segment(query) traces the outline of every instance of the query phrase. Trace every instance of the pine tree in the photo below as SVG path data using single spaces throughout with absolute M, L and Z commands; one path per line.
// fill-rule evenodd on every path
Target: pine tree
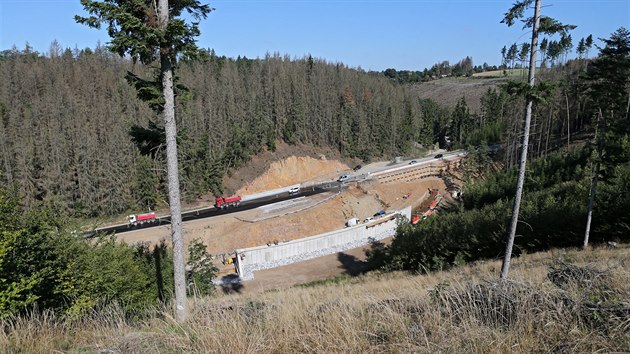
M 169 202 L 171 214 L 171 229 L 174 253 L 174 266 L 176 313 L 177 321 L 184 322 L 188 316 L 187 311 L 183 234 L 181 212 L 179 174 L 176 137 L 174 71 L 178 55 L 182 54 L 189 57 L 196 57 L 198 53 L 194 38 L 199 35 L 198 22 L 188 23 L 180 17 L 184 10 L 196 20 L 205 18 L 211 9 L 208 5 L 204 5 L 196 0 L 178 1 L 158 0 L 158 2 L 147 0 L 105 0 L 101 1 L 81 0 L 83 6 L 92 16 L 88 17 L 74 16 L 77 22 L 99 29 L 102 24 L 106 24 L 111 39 L 110 49 L 121 56 L 130 55 L 133 60 L 138 60 L 148 65 L 159 61 L 160 69 L 155 81 L 143 80 L 132 76 L 131 81 L 138 91 L 139 97 L 147 102 L 162 115 L 165 128 L 169 190 Z
M 506 244 L 500 279 L 505 279 L 508 277 L 513 245 L 517 227 L 524 182 L 528 151 L 532 108 L 535 94 L 532 90 L 534 87 L 536 60 L 539 33 L 546 33 L 548 34 L 559 33 L 565 34 L 568 30 L 576 27 L 569 25 L 564 25 L 555 20 L 548 17 L 540 16 L 541 0 L 535 0 L 535 8 L 533 17 L 525 21 L 527 27 L 532 27 L 532 34 L 530 58 L 528 81 L 529 91 L 526 96 L 525 111 L 525 117 L 523 123 L 523 133 L 521 145 L 519 169 L 516 191 L 509 232 L 506 238 Z M 506 14 L 502 22 L 509 26 L 513 25 L 516 19 L 523 17 L 525 11 L 534 1 L 534 0 L 524 0 L 515 3 Z
M 598 110 L 597 114 L 598 118 L 597 123 L 598 134 L 596 143 L 598 152 L 592 179 L 583 247 L 588 246 L 595 197 L 600 170 L 600 165 L 613 166 L 630 161 L 630 152 L 627 146 L 630 133 L 629 122 L 630 100 L 630 31 L 622 27 L 611 35 L 610 39 L 603 39 L 605 45 L 600 51 L 600 56 L 588 67 L 586 77 L 590 96 Z M 612 171 L 606 175 L 613 175 Z

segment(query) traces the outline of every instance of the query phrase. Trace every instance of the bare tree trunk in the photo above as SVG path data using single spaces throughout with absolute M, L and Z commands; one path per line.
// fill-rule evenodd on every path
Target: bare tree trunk
M 549 143 L 551 132 L 553 117 L 553 106 L 550 110 L 548 125 L 547 130 L 547 135 L 545 143 L 545 158 L 547 157 L 549 149 Z
M 7 183 L 7 185 L 13 185 L 13 180 L 12 171 L 10 163 L 9 153 L 7 145 L 7 141 L 4 126 L 0 124 L 0 141 L 2 142 L 0 145 L 2 148 L 2 158 L 4 166 L 4 172 Z
M 594 204 L 594 200 L 596 195 L 596 186 L 597 186 L 601 160 L 602 156 L 602 149 L 603 145 L 601 136 L 598 138 L 600 120 L 602 117 L 601 108 L 598 114 L 595 135 L 595 139 L 598 145 L 597 149 L 598 151 L 598 157 L 595 166 L 591 186 L 588 208 L 587 215 L 587 220 L 584 239 L 583 244 L 583 248 L 586 249 L 589 240 L 592 217 L 592 213 Z
M 161 68 L 163 92 L 165 101 L 163 113 L 165 128 L 169 198 L 169 202 L 171 217 L 171 231 L 173 248 L 174 276 L 175 289 L 176 321 L 181 322 L 187 321 L 188 309 L 186 291 L 184 249 L 179 182 L 179 175 L 176 138 L 177 133 L 175 116 L 173 80 L 173 64 L 171 60 L 171 48 L 161 48 Z M 169 9 L 168 0 L 158 0 L 158 13 L 161 28 L 165 28 L 169 20 Z
M 542 157 L 541 147 L 543 138 L 544 128 L 546 125 L 546 123 L 542 117 L 542 111 L 541 114 L 541 120 L 542 122 L 538 124 L 540 128 L 539 127 L 537 146 L 537 154 L 538 158 Z
M 565 91 L 566 110 L 568 111 L 566 112 L 567 118 L 567 151 L 570 147 L 570 119 L 569 104 L 568 95 Z
M 518 220 L 525 176 L 528 151 L 530 125 L 531 119 L 533 102 L 531 98 L 527 96 L 526 100 L 525 119 L 523 125 L 523 134 L 522 145 L 516 191 L 509 232 L 507 236 L 506 244 L 500 278 L 507 279 L 511 261 L 511 257 Z M 528 77 L 528 83 L 530 87 L 534 87 L 536 56 L 538 48 L 538 31 L 540 23 L 540 16 L 541 0 L 536 0 L 534 16 L 534 25 L 532 31 L 532 35 L 529 72 Z

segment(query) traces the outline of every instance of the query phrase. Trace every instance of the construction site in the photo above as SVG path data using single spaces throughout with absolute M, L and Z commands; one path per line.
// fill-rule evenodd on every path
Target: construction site
M 329 160 L 321 156 L 292 156 L 271 163 L 263 173 L 236 191 L 234 195 L 250 195 L 297 184 L 305 188 L 316 183 L 337 180 L 341 175 L 353 173 L 361 177 L 323 193 L 274 203 L 253 209 L 184 222 L 185 245 L 195 238 L 204 243 L 219 271 L 216 283 L 222 286 L 225 293 L 273 289 L 326 278 L 342 274 L 358 274 L 363 268 L 366 257 L 365 252 L 375 242 L 389 243 L 399 222 L 419 222 L 433 215 L 440 202 L 452 203 L 459 192 L 451 177 L 456 175 L 462 157 L 459 153 L 446 158 L 427 158 L 422 162 L 400 160 L 372 163 L 357 170 L 337 160 Z M 170 240 L 170 225 L 161 225 L 118 234 L 119 240 L 131 244 L 140 242 L 152 244 Z

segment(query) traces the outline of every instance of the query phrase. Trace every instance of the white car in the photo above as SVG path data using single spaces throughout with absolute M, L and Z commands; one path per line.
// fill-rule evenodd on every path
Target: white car
M 300 188 L 299 186 L 295 186 L 295 187 L 290 188 L 288 192 L 290 195 L 299 193 L 300 192 Z
M 374 220 L 374 217 L 370 216 L 371 217 L 367 217 L 364 221 L 364 223 L 367 223 Z
M 341 175 L 338 179 L 337 181 L 339 182 L 343 182 L 347 181 L 350 177 L 349 175 Z

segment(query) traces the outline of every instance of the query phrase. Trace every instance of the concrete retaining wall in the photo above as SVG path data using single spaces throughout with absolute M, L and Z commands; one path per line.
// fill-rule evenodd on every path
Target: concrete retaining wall
M 408 182 L 414 180 L 434 176 L 440 176 L 442 175 L 451 168 L 455 168 L 460 163 L 461 157 L 456 156 L 443 159 L 443 161 L 429 161 L 413 165 L 403 166 L 375 173 L 372 175 L 382 183 L 400 181 L 404 181 Z
M 401 215 L 409 220 L 411 216 L 411 206 L 402 210 L 388 214 L 372 222 L 342 229 L 318 235 L 269 246 L 262 246 L 236 250 L 237 260 L 237 270 L 241 279 L 246 280 L 253 279 L 253 272 L 257 270 L 268 269 L 339 252 L 359 247 L 394 235 Z

